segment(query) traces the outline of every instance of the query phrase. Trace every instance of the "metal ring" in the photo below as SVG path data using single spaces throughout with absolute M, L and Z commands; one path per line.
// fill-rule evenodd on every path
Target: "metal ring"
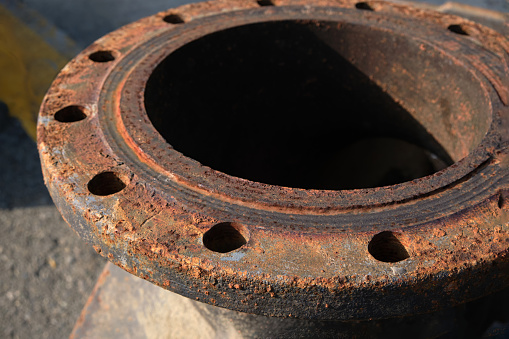
M 504 37 L 487 28 L 457 17 L 384 2 L 314 1 L 219 1 L 184 6 L 137 21 L 101 38 L 73 59 L 55 80 L 42 104 L 38 125 L 38 144 L 45 180 L 57 207 L 71 227 L 102 255 L 129 272 L 184 296 L 234 310 L 264 315 L 326 320 L 371 319 L 413 314 L 465 302 L 507 286 L 509 233 L 506 197 L 508 168 L 508 44 Z M 338 155 L 324 152 L 362 134 L 374 137 L 376 147 L 357 155 L 359 160 L 381 144 L 393 145 L 385 137 L 404 139 L 410 153 L 424 148 L 428 163 L 437 157 L 444 160 L 427 174 L 386 186 L 370 187 L 337 188 L 321 183 L 321 171 L 297 173 L 303 168 L 312 170 L 324 153 L 336 172 L 337 166 L 357 168 L 347 156 L 358 149 L 354 147 Z M 295 167 L 274 168 L 274 179 L 265 175 L 267 166 L 243 168 L 232 167 L 230 159 L 250 143 L 261 144 L 265 155 L 274 147 L 287 164 L 298 156 Z M 307 114 L 294 115 L 285 109 L 255 111 L 259 100 L 300 109 L 287 100 L 293 92 L 299 98 L 314 96 L 317 105 Z M 242 115 L 234 115 L 233 105 L 218 112 L 209 91 L 222 102 L 241 102 L 238 95 L 256 95 Z M 253 147 L 242 160 L 265 165 Z M 253 92 L 252 82 L 269 84 L 272 92 Z M 276 143 L 291 138 L 298 147 L 285 148 Z M 215 162 L 221 152 L 227 153 L 228 165 Z M 326 103 L 315 98 L 321 93 L 332 99 Z M 326 143 L 315 142 L 327 133 L 331 136 Z M 307 91 L 295 93 L 295 82 Z M 261 174 L 266 183 L 251 179 Z M 334 102 L 336 95 L 349 105 Z M 210 104 L 215 110 L 203 111 Z M 307 74 L 316 71 L 316 79 Z

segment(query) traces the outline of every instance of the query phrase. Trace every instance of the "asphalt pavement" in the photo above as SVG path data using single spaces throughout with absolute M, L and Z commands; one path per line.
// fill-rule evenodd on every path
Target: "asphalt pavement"
M 54 206 L 43 181 L 39 159 L 35 143 L 22 128 L 19 121 L 8 116 L 6 107 L 0 104 L 0 232 L 1 236 L 0 247 L 0 338 L 64 338 L 68 336 L 105 262 L 92 248 L 81 241 L 63 220 Z

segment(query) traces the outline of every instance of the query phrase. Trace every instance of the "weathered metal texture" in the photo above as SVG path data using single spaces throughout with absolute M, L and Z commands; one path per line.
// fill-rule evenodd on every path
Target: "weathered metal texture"
M 234 310 L 262 315 L 327 320 L 383 318 L 427 312 L 462 303 L 502 289 L 509 284 L 508 144 L 509 108 L 509 45 L 505 38 L 492 30 L 458 17 L 385 2 L 358 3 L 346 1 L 216 1 L 184 6 L 140 20 L 102 38 L 83 51 L 62 70 L 43 101 L 38 124 L 38 143 L 46 183 L 59 210 L 74 230 L 101 254 L 127 271 L 183 296 Z M 356 168 L 366 153 L 356 151 L 357 144 L 343 153 L 328 154 L 332 148 L 364 133 L 373 140 L 368 145 L 391 144 L 394 137 L 426 149 L 431 159 L 440 158 L 429 173 L 391 185 L 369 188 L 373 184 L 356 181 L 352 190 L 323 181 L 327 168 L 342 169 Z M 229 151 L 233 157 L 248 164 L 242 168 L 213 162 Z M 301 65 L 318 73 L 294 80 L 295 67 Z M 338 84 L 325 99 L 317 96 L 339 77 Z M 293 105 L 295 91 L 301 89 L 296 98 L 312 97 L 317 100 Z M 275 149 L 279 149 L 273 160 L 262 160 Z M 282 157 L 289 165 L 270 166 Z M 298 146 L 292 149 L 276 146 L 285 142 Z M 326 85 L 313 93 L 307 85 Z M 273 87 L 248 87 L 252 84 L 277 84 Z M 353 161 L 344 157 L 352 153 L 361 154 Z M 332 164 L 320 164 L 317 159 L 326 157 Z M 309 189 L 263 184 L 267 182 Z M 270 107 L 256 106 L 266 100 Z M 272 176 L 264 175 L 273 166 Z
M 412 2 L 412 6 L 418 6 L 423 8 L 430 9 L 444 13 L 455 15 L 471 20 L 486 26 L 492 28 L 506 37 L 509 33 L 509 13 L 495 10 L 491 9 L 481 8 L 463 3 L 447 1 L 438 6 L 427 3 L 420 3 Z
M 248 338 L 449 338 L 506 338 L 509 334 L 509 325 L 501 323 L 509 319 L 509 311 L 506 306 L 509 299 L 509 289 L 504 290 L 456 307 L 443 309 L 437 312 L 404 317 L 368 321 L 326 321 L 285 318 L 268 317 L 233 311 L 198 302 L 159 288 L 152 284 L 128 273 L 108 262 L 100 277 L 71 334 L 71 339 L 92 338 L 221 338 L 227 339 Z

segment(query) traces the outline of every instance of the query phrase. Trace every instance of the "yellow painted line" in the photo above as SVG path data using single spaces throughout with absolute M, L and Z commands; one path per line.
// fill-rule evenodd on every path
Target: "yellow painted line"
M 20 120 L 27 133 L 35 140 L 36 136 L 36 124 L 38 111 L 44 95 L 60 69 L 67 63 L 68 59 L 57 51 L 40 36 L 8 11 L 4 6 L 0 5 L 0 100 L 6 104 L 12 116 Z

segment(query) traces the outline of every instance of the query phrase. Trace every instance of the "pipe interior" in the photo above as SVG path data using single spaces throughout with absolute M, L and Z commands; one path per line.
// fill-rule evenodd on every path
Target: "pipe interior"
M 205 36 L 188 44 L 173 52 L 157 66 L 149 78 L 144 95 L 145 108 L 154 127 L 176 150 L 206 166 L 231 175 L 264 183 L 298 188 L 334 190 L 377 187 L 401 183 L 432 174 L 463 158 L 480 143 L 490 124 L 488 101 L 478 80 L 468 71 L 449 57 L 409 37 L 367 27 L 335 22 L 309 21 L 276 21 L 236 27 Z

